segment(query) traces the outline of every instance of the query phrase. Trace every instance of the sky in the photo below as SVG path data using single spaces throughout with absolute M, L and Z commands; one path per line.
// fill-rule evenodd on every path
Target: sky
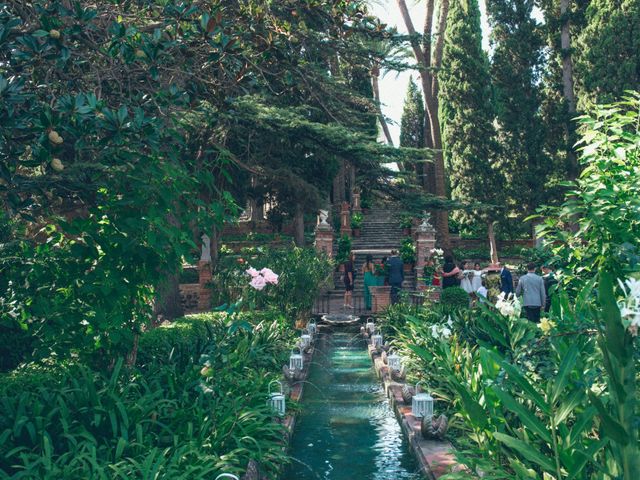
M 417 72 L 407 72 L 399 73 L 395 72 L 384 72 L 380 79 L 380 93 L 383 113 L 389 120 L 389 125 L 395 146 L 399 145 L 400 123 L 405 95 L 411 75 L 417 80 Z M 406 32 L 406 28 L 398 8 L 396 0 L 371 0 L 371 6 L 372 12 L 388 25 L 397 27 L 400 32 Z M 418 0 L 406 0 L 416 30 L 422 31 L 424 23 L 425 9 L 426 2 Z M 489 29 L 486 18 L 484 1 L 480 0 L 481 20 L 483 31 L 483 47 L 488 50 L 488 33 Z

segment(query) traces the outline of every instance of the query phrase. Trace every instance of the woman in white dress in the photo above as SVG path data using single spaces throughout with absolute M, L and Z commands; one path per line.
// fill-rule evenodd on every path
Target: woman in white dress
M 482 277 L 483 271 L 481 270 L 480 263 L 476 262 L 474 266 L 473 275 L 471 282 L 473 292 L 478 292 L 478 291 L 482 286 Z

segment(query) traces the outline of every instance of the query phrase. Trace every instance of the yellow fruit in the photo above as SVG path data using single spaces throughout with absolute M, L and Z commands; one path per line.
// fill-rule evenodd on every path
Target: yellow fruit
M 54 171 L 59 172 L 63 171 L 64 170 L 64 166 L 62 162 L 59 158 L 53 158 L 50 163 L 51 166 Z
M 64 140 L 63 139 L 55 130 L 51 130 L 48 135 L 50 142 L 57 145 L 62 144 Z
M 54 39 L 59 39 L 61 35 L 60 31 L 56 30 L 57 29 L 53 29 L 49 31 L 49 36 Z
M 138 58 L 145 58 L 146 56 L 145 52 L 143 50 L 139 49 L 137 49 L 135 53 L 135 56 Z

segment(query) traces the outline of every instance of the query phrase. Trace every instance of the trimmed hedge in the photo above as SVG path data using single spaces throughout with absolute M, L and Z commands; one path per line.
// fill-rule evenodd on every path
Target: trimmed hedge
M 446 311 L 451 311 L 469 308 L 469 294 L 463 289 L 459 287 L 450 287 L 443 290 L 440 299 L 441 304 Z

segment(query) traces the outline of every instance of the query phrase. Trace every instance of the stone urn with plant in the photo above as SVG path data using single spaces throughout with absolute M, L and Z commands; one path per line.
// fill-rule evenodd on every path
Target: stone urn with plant
M 411 272 L 414 267 L 416 260 L 416 248 L 412 238 L 408 237 L 402 241 L 399 253 L 404 265 L 405 272 Z
M 356 238 L 360 237 L 362 224 L 364 219 L 363 214 L 359 212 L 355 212 L 351 217 L 351 223 L 352 233 L 355 238 Z

